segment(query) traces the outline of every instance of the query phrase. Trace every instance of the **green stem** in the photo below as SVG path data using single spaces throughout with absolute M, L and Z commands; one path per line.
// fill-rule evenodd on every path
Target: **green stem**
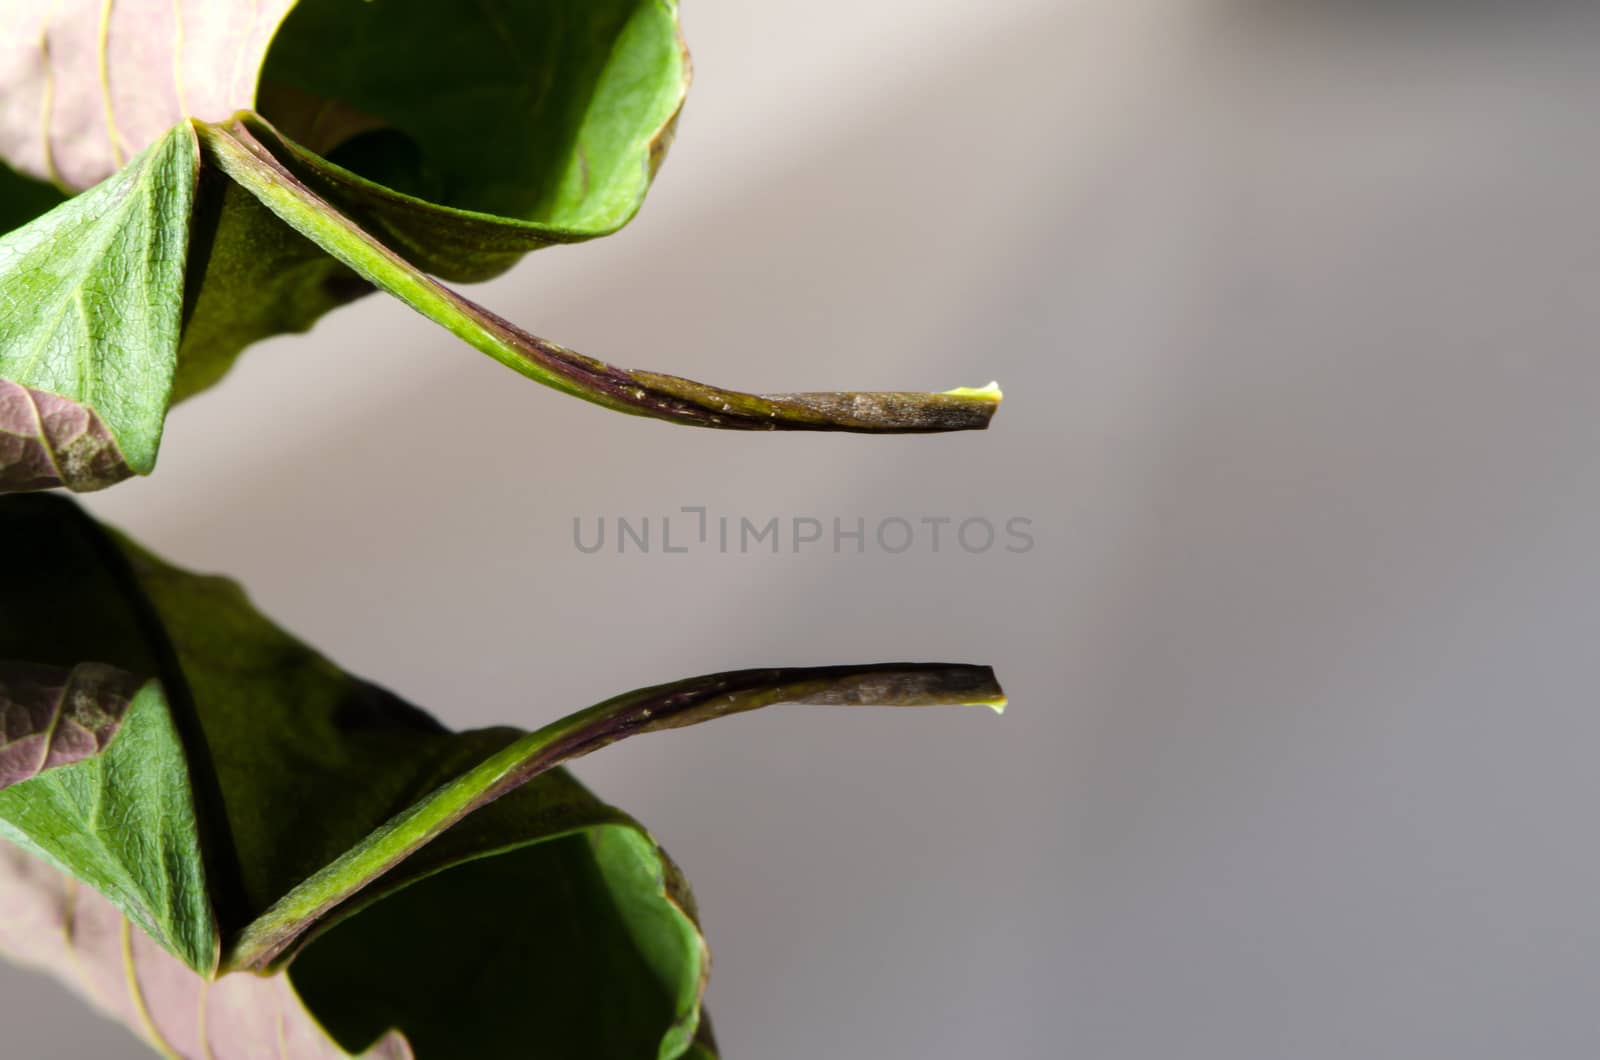
M 561 391 L 617 411 L 691 425 L 728 429 L 845 431 L 867 433 L 926 433 L 986 428 L 1002 397 L 998 386 L 962 388 L 941 393 L 877 392 L 830 392 L 759 395 L 726 390 L 671 375 L 618 368 L 533 336 L 429 277 L 328 203 L 290 171 L 248 127 L 262 119 L 243 113 L 225 125 L 194 122 L 206 158 L 297 231 L 370 282 L 386 290 L 471 345 L 523 375 Z
M 555 767 L 630 736 L 700 723 L 781 703 L 850 706 L 979 705 L 1003 712 L 1006 699 L 990 667 L 952 664 L 896 663 L 789 669 L 754 669 L 714 674 L 630 692 L 564 718 L 525 735 L 378 827 L 368 838 L 292 889 L 245 929 L 224 956 L 224 969 L 272 970 L 289 958 L 306 937 L 380 895 L 374 882 L 465 816 Z

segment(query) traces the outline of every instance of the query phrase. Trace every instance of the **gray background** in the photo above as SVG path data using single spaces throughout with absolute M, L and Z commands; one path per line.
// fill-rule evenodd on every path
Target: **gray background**
M 1600 22 L 1588 4 L 1189 2 L 1142 0 L 692 0 L 684 14 L 700 77 L 672 158 L 640 220 L 617 239 L 539 255 L 474 295 L 536 331 L 601 357 L 754 389 L 939 388 L 1001 379 L 1010 395 L 990 434 L 906 439 L 724 436 L 620 418 L 525 384 L 390 301 L 376 298 L 248 354 L 222 388 L 173 415 L 158 476 L 94 498 L 93 508 L 185 565 L 238 575 L 269 613 L 340 660 L 460 725 L 540 722 L 623 689 L 724 667 L 916 658 L 992 662 L 1012 695 L 1010 713 L 779 711 L 622 745 L 581 764 L 580 775 L 649 824 L 692 875 L 717 959 L 710 1002 L 730 1058 L 1567 1058 L 1600 1054 L 1600 857 L 1595 850 L 1600 501 L 1600 221 L 1595 208 Z M 578 555 L 572 517 L 661 515 L 695 503 L 736 516 L 1029 516 L 1038 542 L 1029 554 Z M 8 970 L 0 978 L 11 1056 L 139 1056 L 52 986 Z

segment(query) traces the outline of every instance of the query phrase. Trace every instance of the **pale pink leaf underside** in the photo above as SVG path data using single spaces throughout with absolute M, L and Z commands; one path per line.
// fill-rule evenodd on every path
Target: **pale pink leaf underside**
M 296 0 L 0 0 L 0 158 L 19 171 L 76 192 L 101 181 L 186 116 L 214 122 L 253 105 L 260 68 L 275 31 Z
M 54 975 L 110 1017 L 116 1019 L 164 1055 L 193 1060 L 345 1060 L 348 1056 L 308 1014 L 285 974 L 268 977 L 236 972 L 208 982 L 133 926 L 101 895 L 8 843 L 0 842 L 0 950 L 17 962 Z M 362 1060 L 412 1060 L 414 1055 L 402 1036 L 391 1032 L 362 1055 Z

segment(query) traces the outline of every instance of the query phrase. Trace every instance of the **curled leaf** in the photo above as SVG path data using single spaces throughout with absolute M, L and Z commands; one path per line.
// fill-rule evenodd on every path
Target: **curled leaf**
M 221 380 L 244 347 L 270 335 L 307 329 L 326 312 L 376 288 L 386 290 L 479 350 L 527 377 L 609 409 L 689 425 L 731 429 L 915 433 L 983 428 L 999 406 L 1000 391 L 743 393 L 652 371 L 622 369 L 532 335 L 434 280 L 475 281 L 499 274 L 532 249 L 613 233 L 635 215 L 670 142 L 690 77 L 674 0 L 548 0 L 520 5 L 449 7 L 422 0 L 119 1 L 46 5 L 0 0 L 9 28 L 0 41 L 0 177 L 0 302 L 15 308 L 0 319 L 0 493 L 49 488 L 96 489 L 153 469 L 167 408 Z M 80 194 L 64 202 L 30 174 Z M 327 61 L 327 40 L 349 43 L 337 63 Z M 251 106 L 281 122 L 281 133 Z
M 302 0 L 284 24 L 267 58 L 256 109 L 285 133 L 290 160 L 323 196 L 340 205 L 376 236 L 428 273 L 462 283 L 496 276 L 533 249 L 606 235 L 621 228 L 638 210 L 669 145 L 690 84 L 690 62 L 679 28 L 676 0 L 542 0 L 509 5 L 444 7 L 430 0 Z M 339 62 L 327 62 L 325 41 L 347 41 Z
M 560 765 L 623 738 L 784 703 L 842 706 L 1003 705 L 1003 696 L 987 667 L 918 663 L 742 670 L 640 689 L 527 732 L 507 727 L 454 734 L 396 697 L 347 674 L 261 617 L 232 582 L 174 569 L 49 495 L 0 499 L 0 535 L 31 562 L 0 586 L 0 658 L 8 658 L 2 719 L 29 763 L 0 794 L 0 835 L 101 893 L 118 913 L 198 979 L 231 982 L 230 972 L 288 973 L 299 996 L 341 1049 L 355 1054 L 397 1028 L 420 1056 L 502 1055 L 535 1024 L 548 1056 L 673 1056 L 712 1048 L 701 1018 L 709 959 L 683 875 L 639 823 L 584 790 Z M 37 734 L 69 720 L 83 730 L 55 760 Z M 469 1028 L 458 1017 L 467 1005 L 483 1006 Z

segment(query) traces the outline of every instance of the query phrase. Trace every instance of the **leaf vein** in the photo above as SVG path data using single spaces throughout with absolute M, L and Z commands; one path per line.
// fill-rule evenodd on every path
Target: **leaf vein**
M 125 161 L 116 122 L 110 82 L 109 50 L 110 21 L 115 0 L 103 0 L 97 44 L 97 62 L 108 137 L 115 167 L 120 168 Z

